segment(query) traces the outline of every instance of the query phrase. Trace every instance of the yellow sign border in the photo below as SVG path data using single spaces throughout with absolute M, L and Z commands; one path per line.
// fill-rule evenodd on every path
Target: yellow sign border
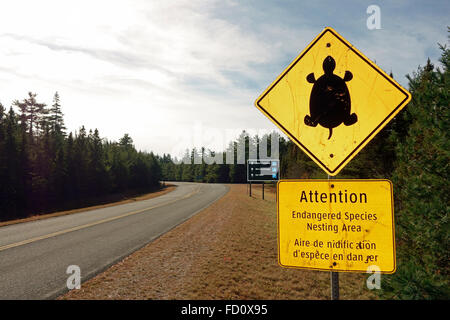
M 381 129 L 395 117 L 411 100 L 411 95 L 407 90 L 402 87 L 374 63 L 352 45 L 332 28 L 330 27 L 326 27 L 295 59 L 269 86 L 257 99 L 254 104 L 261 112 L 265 115 L 280 129 L 301 149 L 326 172 L 330 175 L 333 176 L 337 175 L 348 163 L 357 154 L 378 134 Z M 359 145 L 354 148 L 334 170 L 331 170 L 310 151 L 293 135 L 280 123 L 267 112 L 260 104 L 260 102 L 278 83 L 302 58 L 315 44 L 320 38 L 324 36 L 327 32 L 331 33 L 345 45 L 368 64 L 377 72 L 387 80 L 406 96 L 388 115 Z
M 329 179 L 331 180 L 323 179 L 282 179 L 277 182 L 277 188 L 276 192 L 277 200 L 277 244 L 278 246 L 277 251 L 278 255 L 277 259 L 280 267 L 292 269 L 314 270 L 323 271 L 343 272 L 362 273 L 367 273 L 367 270 L 350 270 L 340 269 L 320 268 L 304 267 L 292 266 L 288 266 L 281 264 L 280 259 L 280 227 L 279 214 L 280 216 L 279 207 L 279 185 L 284 182 L 326 182 L 330 183 L 341 182 L 375 182 L 386 181 L 389 183 L 391 192 L 391 205 L 392 227 L 393 251 L 393 270 L 387 271 L 380 271 L 381 274 L 391 274 L 395 273 L 397 268 L 396 259 L 396 251 L 395 230 L 394 209 L 393 186 L 392 182 L 388 179 Z

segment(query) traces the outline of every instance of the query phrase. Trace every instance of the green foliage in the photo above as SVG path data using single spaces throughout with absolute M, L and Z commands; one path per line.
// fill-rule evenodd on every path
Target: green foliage
M 386 277 L 383 290 L 384 296 L 405 299 L 446 299 L 450 298 L 449 273 L 449 193 L 448 183 L 450 158 L 449 147 L 449 123 L 450 85 L 449 80 L 450 50 L 441 46 L 443 53 L 441 59 L 443 70 L 436 69 L 429 60 L 425 66 L 408 77 L 412 100 L 408 107 L 409 126 L 405 137 L 392 136 L 398 141 L 395 151 L 397 157 L 392 177 L 396 204 L 396 229 L 398 269 L 394 275 Z
M 137 190 L 147 191 L 158 188 L 162 173 L 157 157 L 150 153 L 139 152 L 134 148 L 132 138 L 126 133 L 118 142 L 108 142 L 101 139 L 98 130 L 86 132 L 85 128 L 81 127 L 78 133 L 66 135 L 59 95 L 55 94 L 52 108 L 47 110 L 44 103 L 37 103 L 35 94 L 29 93 L 28 97 L 21 102 L 17 100 L 12 104 L 19 109 L 20 115 L 16 114 L 11 106 L 8 114 L 0 104 L 0 221 L 53 210 L 73 208 L 82 205 L 91 198 L 109 194 Z

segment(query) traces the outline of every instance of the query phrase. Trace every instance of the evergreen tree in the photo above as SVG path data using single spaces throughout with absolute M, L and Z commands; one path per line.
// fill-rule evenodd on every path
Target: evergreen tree
M 52 132 L 59 133 L 63 133 L 66 129 L 64 122 L 63 114 L 61 110 L 60 97 L 58 92 L 55 92 L 53 100 L 53 103 L 49 111 L 49 120 Z
M 119 145 L 126 148 L 127 149 L 133 148 L 133 139 L 126 133 L 119 141 Z
M 36 100 L 36 94 L 31 92 L 28 93 L 28 98 L 25 98 L 21 103 L 17 100 L 14 101 L 13 104 L 18 107 L 21 112 L 21 122 L 27 126 L 30 137 L 33 137 L 34 131 L 39 124 L 42 124 L 44 118 L 46 114 L 46 103 L 38 103 Z
M 89 153 L 90 160 L 89 164 L 90 190 L 90 194 L 98 196 L 107 190 L 106 186 L 107 184 L 107 178 L 105 166 L 105 159 L 102 141 L 100 137 L 99 133 L 96 128 L 93 134 L 92 131 L 89 135 L 89 147 L 90 155 Z
M 404 299 L 446 299 L 450 298 L 449 235 L 449 178 L 450 148 L 449 141 L 450 93 L 450 50 L 441 46 L 443 53 L 441 59 L 443 70 L 435 69 L 429 60 L 425 66 L 408 77 L 410 90 L 413 97 L 411 102 L 407 107 L 410 119 L 406 134 L 402 132 L 398 139 L 395 150 L 397 157 L 393 174 L 394 193 L 396 201 L 396 231 L 398 268 L 394 275 L 386 277 L 382 287 L 385 297 Z

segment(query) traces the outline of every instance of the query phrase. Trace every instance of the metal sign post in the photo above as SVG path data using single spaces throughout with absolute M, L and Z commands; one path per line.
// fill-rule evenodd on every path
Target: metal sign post
M 264 180 L 262 183 L 262 200 L 264 200 Z
M 331 294 L 331 300 L 339 300 L 339 273 L 337 272 L 331 271 L 330 274 Z M 328 180 L 331 180 L 335 178 L 332 176 L 328 175 Z
M 331 300 L 339 300 L 339 274 L 340 273 L 331 271 L 330 273 L 331 277 Z

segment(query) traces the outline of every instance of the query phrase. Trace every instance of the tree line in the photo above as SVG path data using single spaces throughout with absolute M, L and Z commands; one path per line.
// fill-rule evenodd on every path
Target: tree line
M 450 298 L 449 233 L 449 199 L 450 191 L 448 179 L 450 175 L 449 117 L 450 91 L 450 50 L 445 46 L 439 45 L 442 53 L 440 60 L 443 68 L 437 68 L 428 60 L 425 65 L 407 76 L 412 100 L 339 174 L 339 178 L 386 178 L 392 180 L 394 188 L 397 270 L 395 274 L 383 276 L 381 294 L 383 298 L 412 299 L 446 299 Z M 235 162 L 227 165 L 225 161 L 207 166 L 202 159 L 200 164 L 193 164 L 195 158 L 214 155 L 214 151 L 196 148 L 186 152 L 184 158 L 186 163 L 177 164 L 168 154 L 161 158 L 162 175 L 164 179 L 183 181 L 233 183 L 247 183 L 246 165 Z M 282 178 L 326 178 L 325 173 L 302 151 L 291 141 L 281 138 L 279 144 L 279 155 Z M 248 147 L 259 148 L 259 136 L 250 136 L 244 131 L 223 153 L 236 152 L 236 146 L 244 141 L 246 147 L 245 160 L 249 158 Z
M 161 170 L 158 159 L 153 153 L 140 152 L 135 149 L 132 138 L 126 133 L 118 142 L 102 139 L 97 129 L 87 131 L 83 125 L 78 132 L 66 132 L 59 94 L 55 93 L 52 104 L 49 108 L 45 103 L 39 102 L 35 93 L 29 92 L 27 97 L 22 100 L 14 100 L 8 111 L 0 103 L 0 221 L 24 217 L 54 210 L 68 209 L 88 204 L 90 199 L 115 193 L 122 193 L 134 190 L 153 190 L 160 186 Z

